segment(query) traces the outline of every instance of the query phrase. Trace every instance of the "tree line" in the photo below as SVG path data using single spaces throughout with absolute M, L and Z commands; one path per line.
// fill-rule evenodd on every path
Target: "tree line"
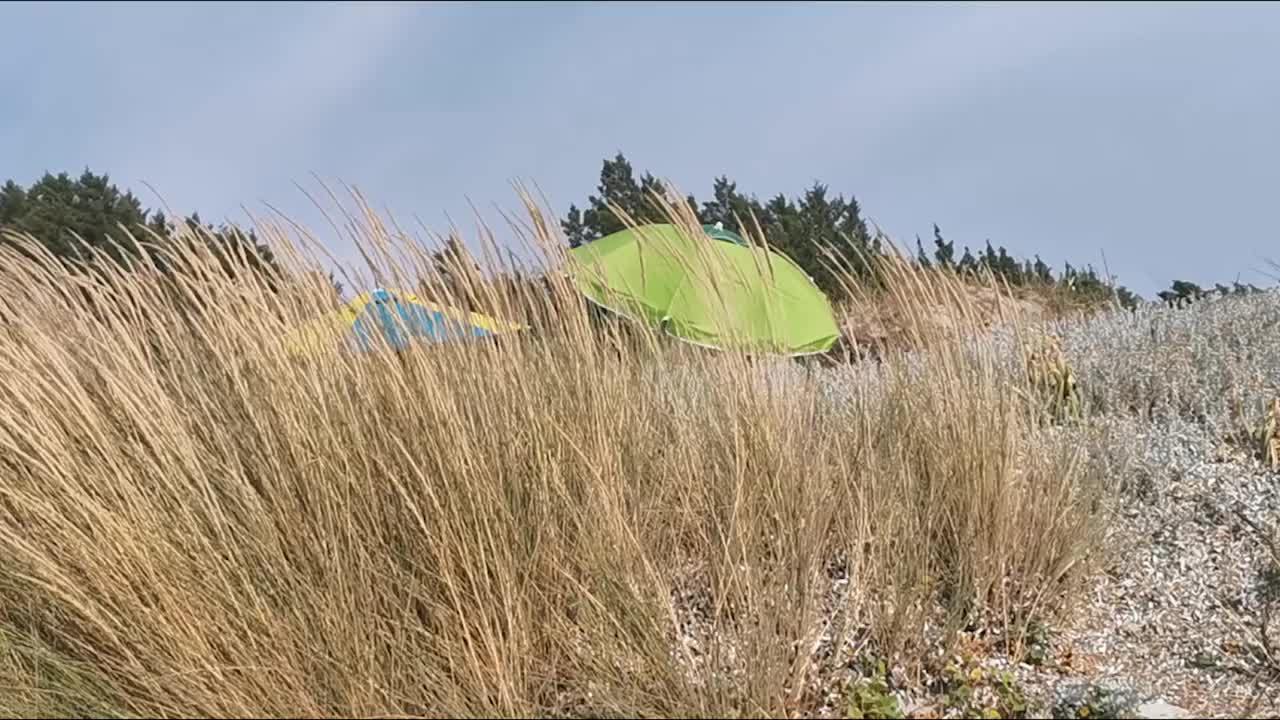
M 722 223 L 725 228 L 741 234 L 757 223 L 771 247 L 789 256 L 826 292 L 837 295 L 843 290 L 839 270 L 849 272 L 857 283 L 876 283 L 873 258 L 888 251 L 882 234 L 870 232 L 860 204 L 853 195 L 833 194 L 825 183 L 816 182 L 794 199 L 780 193 L 764 201 L 739 191 L 737 184 L 724 175 L 714 180 L 711 199 L 699 203 L 692 195 L 684 199 L 702 224 Z M 1079 270 L 1068 263 L 1058 275 L 1040 258 L 1018 261 L 1004 247 L 993 248 L 988 240 L 985 249 L 975 255 L 966 245 L 957 260 L 954 242 L 946 240 L 935 223 L 932 252 L 927 252 L 917 236 L 915 261 L 923 265 L 949 268 L 966 275 L 987 271 L 1010 286 L 1055 285 L 1086 300 L 1107 300 L 1114 298 L 1124 305 L 1134 307 L 1141 298 L 1122 286 L 1116 287 L 1103 280 L 1091 266 Z M 609 235 L 624 228 L 609 208 L 615 205 L 640 222 L 663 222 L 662 213 L 647 199 L 662 185 L 650 172 L 637 179 L 631 164 L 622 153 L 603 161 L 597 193 L 590 196 L 582 209 L 571 204 L 561 226 L 572 247 Z M 844 268 L 833 267 L 831 253 L 842 259 Z
M 219 228 L 203 223 L 197 213 L 175 220 L 166 217 L 164 212 L 147 209 L 131 191 L 122 192 L 105 174 L 97 174 L 87 169 L 75 179 L 67 173 L 47 173 L 27 188 L 10 179 L 0 189 L 0 228 L 27 234 L 35 239 L 51 254 L 60 259 L 92 265 L 95 250 L 118 263 L 147 260 L 163 272 L 173 272 L 163 245 L 172 241 L 180 223 L 191 230 L 204 229 L 198 236 L 205 238 L 224 271 L 234 274 L 234 257 L 244 256 L 250 268 L 261 272 L 270 281 L 278 280 L 280 269 L 269 247 L 259 242 L 253 232 L 244 233 L 224 226 Z
M 54 257 L 91 271 L 95 264 L 95 255 L 104 256 L 111 262 L 132 265 L 142 260 L 171 279 L 179 269 L 173 266 L 171 250 L 179 235 L 204 243 L 226 276 L 234 279 L 238 268 L 246 268 L 257 276 L 271 292 L 278 292 L 285 275 L 271 248 L 259 239 L 254 231 L 203 222 L 198 212 L 179 218 L 168 218 L 163 211 L 147 209 L 131 190 L 122 191 L 109 177 L 86 168 L 79 176 L 47 172 L 26 188 L 11 178 L 0 187 L 0 229 L 30 236 Z M 344 288 L 331 271 L 326 279 L 338 297 Z M 10 239 L 0 236 L 0 243 Z
M 203 223 L 197 213 L 176 220 L 145 207 L 131 191 L 122 191 L 105 175 L 86 169 L 78 176 L 46 173 L 26 188 L 11 178 L 0 187 L 0 227 L 30 235 L 55 257 L 90 264 L 92 249 L 117 262 L 146 259 L 165 272 L 176 271 L 167 266 L 162 244 L 171 242 L 181 223 L 207 241 L 227 273 L 234 273 L 233 257 L 244 257 L 274 290 L 283 274 L 269 247 L 259 241 L 252 231 Z M 743 235 L 754 234 L 753 218 L 772 247 L 793 259 L 825 291 L 837 295 L 844 289 L 841 274 L 831 263 L 828 249 L 846 261 L 855 283 L 877 283 L 872 259 L 889 251 L 884 237 L 869 228 L 856 197 L 832 192 L 828 186 L 818 181 L 793 198 L 779 193 L 763 201 L 742 191 L 726 175 L 714 179 L 711 197 L 699 203 L 691 194 L 682 200 L 702 224 L 722 223 L 725 228 Z M 1012 287 L 1053 287 L 1088 302 L 1114 301 L 1133 308 L 1142 298 L 1101 276 L 1090 266 L 1079 269 L 1066 262 L 1059 273 L 1038 257 L 1020 260 L 988 242 L 978 253 L 964 245 L 957 260 L 955 246 L 934 223 L 932 244 L 928 249 L 917 236 L 914 261 L 924 266 L 949 268 L 960 273 L 989 272 Z M 638 178 L 627 158 L 620 153 L 602 162 L 598 187 L 581 206 L 571 204 L 560 224 L 569 245 L 577 247 L 625 228 L 613 206 L 640 224 L 667 220 L 651 199 L 663 190 L 661 182 L 648 171 Z M 1259 291 L 1254 285 L 1221 285 L 1209 290 L 1179 279 L 1157 295 L 1164 303 L 1179 304 L 1218 294 L 1242 294 Z M 436 255 L 444 276 L 457 271 L 460 245 L 455 238 Z M 328 279 L 337 295 L 343 290 L 331 272 Z
M 714 180 L 711 198 L 700 203 L 692 195 L 683 199 L 702 224 L 723 223 L 724 228 L 743 234 L 743 230 L 754 230 L 753 217 L 771 246 L 793 259 L 826 293 L 839 294 L 843 287 L 824 247 L 848 261 L 847 269 L 859 283 L 877 282 L 870 259 L 888 251 L 882 235 L 870 231 L 854 195 L 833 194 L 827 184 L 816 182 L 793 199 L 780 193 L 764 201 L 739 191 L 737 184 L 724 175 Z M 990 273 L 1011 287 L 1056 289 L 1087 304 L 1114 302 L 1131 309 L 1144 300 L 1127 288 L 1099 275 L 1091 264 L 1079 269 L 1067 261 L 1058 273 L 1038 256 L 1020 260 L 1010 255 L 1005 247 L 993 247 L 989 240 L 980 252 L 963 245 L 958 259 L 954 242 L 946 239 L 935 222 L 931 246 L 927 248 L 918 236 L 913 260 L 923 266 L 948 268 L 962 274 Z M 571 247 L 587 243 L 623 229 L 623 224 L 609 207 L 617 207 L 640 223 L 666 221 L 650 199 L 654 193 L 661 193 L 662 183 L 648 171 L 638 178 L 627 158 L 620 153 L 603 161 L 595 194 L 590 195 L 582 207 L 571 205 L 560 225 Z M 1207 291 L 1188 281 L 1176 280 L 1157 296 L 1168 304 L 1180 304 L 1213 295 L 1242 294 L 1260 291 L 1256 286 L 1233 283 L 1230 287 L 1220 284 Z

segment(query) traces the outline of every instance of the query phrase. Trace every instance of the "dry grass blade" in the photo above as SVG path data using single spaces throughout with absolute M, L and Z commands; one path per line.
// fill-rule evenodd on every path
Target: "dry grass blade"
M 340 212 L 369 262 L 368 274 L 343 272 L 347 282 L 395 282 L 523 323 L 533 330 L 498 341 L 429 346 L 402 354 L 290 356 L 281 338 L 291 327 L 335 305 L 312 239 L 296 225 L 260 222 L 254 230 L 287 265 L 274 290 L 248 272 L 224 272 L 251 259 L 212 255 L 199 229 L 155 241 L 169 270 L 105 264 L 98 280 L 49 256 L 28 236 L 0 248 L 0 558 L 0 715 L 278 716 L 778 715 L 814 713 L 825 677 L 855 645 L 912 658 L 939 611 L 958 622 L 987 613 L 1022 616 L 1061 585 L 1094 539 L 1091 501 L 1100 487 L 1067 440 L 1043 432 L 1009 389 L 1026 381 L 986 342 L 958 342 L 932 330 L 911 298 L 958 298 L 948 282 L 891 262 L 884 271 L 929 354 L 888 354 L 881 371 L 838 398 L 766 361 L 659 342 L 653 328 L 631 328 L 641 342 L 615 345 L 558 268 L 559 228 L 522 189 L 526 219 L 509 224 L 549 271 L 537 275 L 480 269 L 466 248 L 438 263 L 432 248 L 381 219 L 352 191 L 355 210 Z M 960 302 L 955 320 L 978 328 L 982 321 Z M 670 221 L 691 224 L 676 206 Z
M 1256 433 L 1256 436 L 1263 461 L 1274 470 L 1280 468 L 1280 396 L 1270 402 Z

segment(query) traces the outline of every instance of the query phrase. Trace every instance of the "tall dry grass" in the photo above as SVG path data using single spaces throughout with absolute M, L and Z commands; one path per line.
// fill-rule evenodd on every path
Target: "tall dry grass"
M 334 302 L 320 283 L 287 282 L 273 295 L 246 273 L 229 280 L 203 245 L 184 235 L 170 259 L 188 270 L 172 283 L 154 269 L 112 270 L 93 283 L 39 252 L 31 238 L 11 237 L 0 264 L 0 715 L 176 716 L 781 715 L 813 712 L 822 675 L 843 656 L 863 650 L 922 660 L 937 624 L 1016 623 L 1059 606 L 1096 536 L 1091 506 L 1102 486 L 1075 446 L 1038 426 L 1016 389 L 1023 380 L 987 344 L 944 343 L 911 360 L 891 356 L 848 397 L 832 398 L 760 361 L 665 343 L 633 327 L 643 342 L 611 342 L 557 273 L 536 287 L 468 278 L 468 289 L 495 311 L 533 324 L 533 331 L 502 343 L 455 343 L 409 352 L 291 358 L 280 340 L 283 331 Z M 432 272 L 426 245 L 356 204 L 334 227 L 356 238 L 375 272 L 343 281 L 411 287 Z M 261 219 L 256 225 L 296 279 L 319 267 L 316 241 L 299 228 Z M 556 224 L 525 194 L 526 217 L 511 226 L 554 259 Z M 906 264 L 887 263 L 886 275 L 906 305 L 947 288 L 925 285 Z

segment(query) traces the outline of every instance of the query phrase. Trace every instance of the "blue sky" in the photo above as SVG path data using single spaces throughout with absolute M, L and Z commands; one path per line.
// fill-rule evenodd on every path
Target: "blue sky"
M 1280 186 L 1280 6 L 1260 3 L 486 3 L 64 3 L 0 5 L 0 60 L 9 101 L 0 117 L 0 176 L 28 184 L 46 171 L 103 170 L 153 204 L 147 181 L 177 210 L 244 222 L 242 206 L 259 213 L 268 201 L 317 230 L 345 260 L 356 256 L 342 240 L 330 236 L 295 183 L 317 190 L 311 175 L 352 184 L 398 219 L 445 231 L 451 216 L 466 233 L 474 224 L 468 198 L 491 220 L 519 206 L 511 181 L 537 182 L 559 213 L 594 190 L 602 159 L 622 150 L 634 164 L 705 198 L 716 175 L 727 174 L 749 193 L 796 195 L 816 179 L 859 199 L 869 217 L 904 245 L 929 236 L 935 221 L 958 246 L 1004 245 L 1020 257 L 1037 253 L 1055 266 L 1107 262 L 1120 281 L 1148 296 L 1173 280 L 1266 282 L 1264 258 L 1280 258 L 1273 199 Z

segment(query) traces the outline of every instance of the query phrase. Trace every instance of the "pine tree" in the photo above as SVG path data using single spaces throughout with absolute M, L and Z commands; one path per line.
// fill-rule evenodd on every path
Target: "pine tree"
M 37 239 L 56 257 L 71 259 L 88 259 L 84 245 L 103 250 L 116 261 L 125 259 L 122 253 L 136 254 L 138 250 L 125 232 L 120 229 L 120 224 L 136 235 L 138 226 L 146 224 L 146 214 L 138 200 L 130 193 L 121 193 L 106 175 L 98 176 L 87 169 L 75 180 L 66 173 L 55 174 L 47 173 L 25 191 L 10 180 L 0 194 L 0 222 Z
M 999 259 L 989 239 L 985 243 L 985 248 L 982 255 L 981 264 L 985 269 L 993 273 L 998 273 L 999 269 Z
M 873 244 L 855 198 L 828 197 L 828 187 L 821 183 L 815 183 L 794 207 L 795 224 L 785 232 L 790 257 L 809 273 L 819 287 L 828 292 L 839 292 L 843 286 L 838 274 L 847 265 L 857 278 L 871 278 L 872 266 L 868 263 Z M 835 256 L 834 263 L 829 254 Z
M 739 230 L 733 216 L 739 199 L 736 190 L 736 184 L 729 181 L 727 177 L 722 176 L 715 179 L 713 186 L 713 199 L 704 202 L 700 212 L 700 219 L 703 223 L 710 224 L 722 223 L 725 228 L 735 232 Z
M 769 211 L 754 197 L 748 198 L 737 191 L 736 184 L 724 176 L 720 176 L 713 183 L 713 199 L 703 203 L 699 215 L 700 223 L 711 224 L 722 223 L 724 228 L 742 235 L 755 230 L 752 218 L 764 228 L 770 224 Z
M 1171 289 L 1180 296 L 1195 299 L 1202 297 L 1205 293 L 1201 287 L 1193 282 L 1180 280 L 1174 280 L 1171 285 Z
M 935 250 L 935 261 L 940 267 L 949 268 L 954 268 L 954 246 L 953 242 L 944 241 L 939 226 L 935 223 L 933 226 Z
M 581 211 L 574 205 L 571 205 L 565 219 L 561 223 L 563 232 L 568 243 L 571 248 L 577 248 L 589 240 L 587 229 L 584 224 Z
M 741 193 L 728 177 L 720 176 L 714 180 L 712 199 L 698 206 L 693 195 L 684 199 L 702 224 L 722 223 L 726 229 L 742 234 L 754 234 L 757 222 L 766 241 L 776 250 L 786 254 L 825 290 L 834 291 L 843 287 L 839 276 L 848 264 L 856 276 L 870 277 L 872 267 L 867 258 L 882 252 L 882 239 L 871 235 L 856 197 L 832 196 L 825 184 L 816 183 L 794 202 L 780 193 L 765 203 Z M 561 225 L 570 244 L 576 246 L 623 229 L 625 225 L 608 210 L 608 203 L 615 204 L 639 223 L 668 222 L 664 212 L 653 206 L 650 195 L 661 189 L 661 183 L 648 172 L 637 182 L 630 162 L 620 153 L 612 159 L 604 161 L 596 194 L 589 197 L 585 211 L 573 205 Z M 833 267 L 827 251 L 833 252 L 838 259 Z
M 106 174 L 96 174 L 87 168 L 77 179 L 66 173 L 47 173 L 26 189 L 9 179 L 0 190 L 0 225 L 30 235 L 57 257 L 88 262 L 92 256 L 86 251 L 91 248 L 102 252 L 113 261 L 121 263 L 145 258 L 162 272 L 173 271 L 162 249 L 174 243 L 176 226 L 161 212 L 150 213 L 131 192 L 123 192 L 111 182 Z M 181 222 L 189 229 L 204 229 L 200 236 L 208 241 L 223 270 L 235 278 L 235 267 L 243 263 L 262 275 L 274 291 L 280 269 L 270 249 L 261 243 L 252 231 L 245 233 L 225 226 L 220 229 L 202 225 L 197 212 Z
M 597 193 L 589 198 L 589 207 L 582 213 L 582 223 L 591 241 L 623 230 L 626 226 L 611 208 L 610 204 L 619 208 L 637 223 L 657 220 L 650 200 L 644 196 L 641 186 L 635 179 L 631 163 L 619 152 L 614 159 L 603 161 Z M 652 185 L 647 175 L 647 184 Z
M 1117 289 L 1117 298 L 1122 308 L 1129 310 L 1135 310 L 1141 298 L 1137 295 L 1125 287 L 1122 286 Z
M 916 257 L 917 261 L 921 267 L 926 269 L 930 268 L 932 264 L 928 256 L 924 250 L 919 235 L 916 235 Z
M 1006 282 L 1013 286 L 1022 286 L 1025 282 L 1025 278 L 1022 266 L 1012 257 L 1007 252 L 1006 248 L 1002 246 L 998 249 L 997 261 L 998 273 Z
M 1054 279 L 1051 268 L 1037 254 L 1035 257 L 1035 263 L 1033 267 L 1034 275 L 1040 282 L 1048 284 L 1053 283 Z

